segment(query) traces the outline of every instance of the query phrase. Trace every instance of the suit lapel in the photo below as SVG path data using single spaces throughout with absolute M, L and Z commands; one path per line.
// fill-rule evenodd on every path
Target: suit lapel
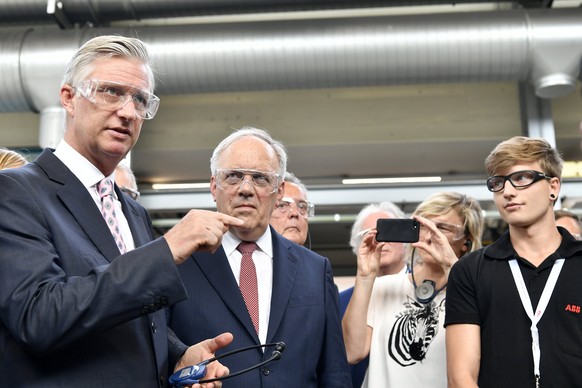
M 36 160 L 38 164 L 47 174 L 50 179 L 62 184 L 61 189 L 56 193 L 64 205 L 75 219 L 88 237 L 107 260 L 111 262 L 115 257 L 119 256 L 119 251 L 101 214 L 94 201 L 83 185 L 67 167 L 55 156 L 49 150 L 45 150 Z
M 259 344 L 258 336 L 255 330 L 241 293 L 223 248 L 221 246 L 215 254 L 205 253 L 195 253 L 193 257 L 196 262 L 213 288 L 227 307 L 236 317 L 254 339 L 257 344 Z
M 273 239 L 273 286 L 269 324 L 267 336 L 267 342 L 272 342 L 274 336 L 283 318 L 291 293 L 295 279 L 298 264 L 297 259 L 290 250 L 291 245 L 279 235 L 271 228 Z
M 145 224 L 142 222 L 140 222 L 141 218 L 139 212 L 136 208 L 134 204 L 130 204 L 125 198 L 121 191 L 116 184 L 115 190 L 122 207 L 124 215 L 127 221 L 131 231 L 134 242 L 136 248 L 145 244 L 151 241 L 150 236 L 150 231 L 147 230 Z

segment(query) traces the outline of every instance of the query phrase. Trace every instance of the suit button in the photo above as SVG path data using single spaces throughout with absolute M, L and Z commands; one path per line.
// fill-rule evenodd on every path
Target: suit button
M 157 328 L 155 323 L 156 322 L 152 320 L 151 325 L 152 332 L 155 333 L 157 332 Z
M 270 373 L 270 369 L 266 367 L 263 367 L 262 370 L 263 375 L 268 376 Z

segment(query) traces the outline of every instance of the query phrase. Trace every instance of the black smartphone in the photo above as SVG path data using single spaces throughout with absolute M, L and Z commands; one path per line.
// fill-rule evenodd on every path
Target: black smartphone
M 376 241 L 381 242 L 417 242 L 419 238 L 420 225 L 418 221 L 414 219 L 381 218 L 377 220 L 377 228 Z

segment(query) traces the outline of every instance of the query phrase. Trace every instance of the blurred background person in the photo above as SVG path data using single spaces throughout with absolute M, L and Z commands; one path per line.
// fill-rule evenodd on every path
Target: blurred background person
M 456 192 L 443 192 L 434 194 L 418 205 L 413 216 L 421 224 L 419 241 L 411 244 L 407 250 L 410 266 L 410 273 L 401 272 L 394 275 L 379 277 L 382 251 L 384 244 L 375 241 L 376 232 L 375 228 L 366 233 L 358 252 L 358 266 L 354 292 L 342 321 L 344 337 L 349 362 L 354 364 L 370 354 L 369 367 L 362 387 L 378 387 L 382 386 L 416 388 L 443 388 L 447 386 L 444 320 L 447 281 L 450 268 L 461 256 L 480 247 L 484 221 L 481 207 L 475 199 Z
M 570 232 L 575 239 L 580 240 L 582 239 L 582 225 L 580 219 L 577 215 L 570 211 L 565 209 L 559 209 L 554 212 L 556 223 L 556 225 L 564 228 Z
M 133 200 L 138 200 L 140 195 L 137 184 L 135 176 L 129 165 L 126 163 L 122 162 L 118 164 L 115 170 L 115 181 L 121 190 L 123 192 L 129 195 Z
M 377 220 L 381 218 L 405 218 L 405 214 L 398 206 L 391 202 L 385 200 L 385 202 L 369 204 L 362 209 L 357 215 L 351 230 L 350 245 L 355 256 L 357 256 L 360 245 L 366 232 L 376 227 Z M 382 276 L 406 271 L 405 252 L 403 243 L 386 243 L 382 251 L 380 261 L 380 266 L 378 276 Z M 366 357 L 359 362 L 351 366 L 352 383 L 354 387 L 360 387 L 362 383 L 368 367 L 369 357 Z M 353 293 L 354 287 L 350 287 L 340 293 L 339 297 L 340 305 L 340 313 L 343 318 L 343 316 L 351 298 Z
M 314 216 L 314 206 L 308 199 L 308 193 L 304 184 L 292 173 L 286 172 L 284 178 L 285 183 L 284 190 L 284 196 L 281 200 L 277 201 L 276 206 L 272 213 L 270 220 L 270 224 L 278 233 L 289 240 L 301 245 L 305 245 L 310 246 L 308 227 L 308 219 Z
M 11 168 L 20 167 L 28 163 L 27 159 L 16 151 L 9 150 L 0 146 L 0 170 Z

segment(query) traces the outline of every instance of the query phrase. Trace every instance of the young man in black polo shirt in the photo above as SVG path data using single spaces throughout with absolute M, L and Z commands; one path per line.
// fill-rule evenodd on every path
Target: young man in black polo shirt
M 454 265 L 449 277 L 445 320 L 449 387 L 514 388 L 541 386 L 547 388 L 582 387 L 582 242 L 575 240 L 565 229 L 556 227 L 553 206 L 559 194 L 561 182 L 562 160 L 558 152 L 542 139 L 515 137 L 499 144 L 486 159 L 486 168 L 490 177 L 487 181 L 487 188 L 494 193 L 494 200 L 499 213 L 509 226 L 509 230 L 493 244 L 467 256 Z

